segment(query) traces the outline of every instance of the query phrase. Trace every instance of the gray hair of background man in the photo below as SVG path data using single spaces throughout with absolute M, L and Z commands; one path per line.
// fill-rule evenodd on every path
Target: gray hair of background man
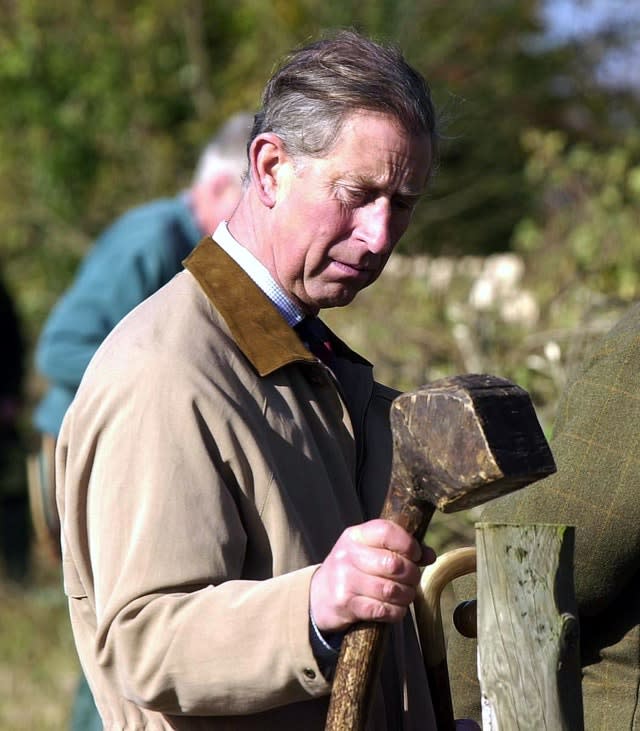
M 273 132 L 282 139 L 288 152 L 293 156 L 320 157 L 328 152 L 338 137 L 345 119 L 352 113 L 358 111 L 378 112 L 392 115 L 409 134 L 426 135 L 430 140 L 435 160 L 438 136 L 434 108 L 429 87 L 422 75 L 409 65 L 398 48 L 379 44 L 352 31 L 344 30 L 292 52 L 267 83 L 262 98 L 262 107 L 255 119 L 249 142 L 262 132 Z
M 228 119 L 206 145 L 201 154 L 194 173 L 193 182 L 198 183 L 204 182 L 210 179 L 222 169 L 235 173 L 240 170 L 241 176 L 247 169 L 247 145 L 253 122 L 253 115 L 246 113 L 237 113 Z

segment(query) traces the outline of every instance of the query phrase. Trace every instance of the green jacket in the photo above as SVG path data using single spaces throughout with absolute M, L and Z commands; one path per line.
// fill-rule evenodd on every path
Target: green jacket
M 615 731 L 640 729 L 639 707 L 640 673 L 640 304 L 631 308 L 611 332 L 596 344 L 561 398 L 552 446 L 558 469 L 556 474 L 519 492 L 491 502 L 483 511 L 480 520 L 489 522 L 558 523 L 576 526 L 575 583 L 580 616 L 585 731 Z M 465 640 L 455 633 L 449 642 L 449 660 L 456 716 L 479 716 L 479 697 L 475 669 L 475 640 Z M 461 579 L 455 586 L 458 599 L 473 593 L 473 582 Z
M 160 288 L 182 269 L 182 260 L 191 252 L 202 236 L 185 195 L 181 194 L 173 198 L 159 199 L 134 208 L 119 218 L 100 235 L 83 261 L 71 285 L 52 310 L 39 337 L 35 355 L 37 369 L 47 380 L 48 390 L 34 412 L 34 424 L 39 431 L 57 436 L 64 416 L 73 398 L 88 364 L 102 342 L 117 323 L 137 305 Z

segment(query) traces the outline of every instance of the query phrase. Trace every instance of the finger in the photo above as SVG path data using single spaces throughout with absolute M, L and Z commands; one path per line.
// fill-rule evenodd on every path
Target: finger
M 392 580 L 405 585 L 415 586 L 419 583 L 421 574 L 419 565 L 399 554 L 390 550 L 355 544 L 350 552 L 350 563 L 358 571 L 368 576 L 378 577 Z
M 422 545 L 401 527 L 387 520 L 376 519 L 347 529 L 350 539 L 356 542 L 375 547 L 386 549 L 404 556 L 410 560 L 417 563 L 421 560 L 423 553 Z
M 415 599 L 416 588 L 421 576 L 419 568 L 411 562 L 390 552 L 366 547 L 362 547 L 362 555 L 357 557 L 352 554 L 349 560 L 338 563 L 326 563 L 316 573 L 313 581 L 314 599 L 323 596 L 331 603 L 333 619 L 339 617 L 341 621 L 353 621 L 360 618 L 354 608 L 354 599 L 357 605 L 363 599 L 371 602 L 406 607 Z M 407 570 L 400 571 L 400 579 L 374 574 L 371 569 L 377 570 L 379 562 L 372 560 L 372 555 L 383 554 L 390 556 L 392 562 L 404 565 Z M 383 611 L 380 618 L 385 618 L 387 614 Z M 368 606 L 368 612 L 374 611 Z
M 409 585 L 390 580 L 364 575 L 359 577 L 357 590 L 353 590 L 353 597 L 369 599 L 381 603 L 407 607 L 415 599 L 416 591 L 415 585 Z
M 356 621 L 370 621 L 392 623 L 400 622 L 405 616 L 408 610 L 408 606 L 387 603 L 375 600 L 370 597 L 362 596 L 357 596 L 352 599 L 350 608 Z

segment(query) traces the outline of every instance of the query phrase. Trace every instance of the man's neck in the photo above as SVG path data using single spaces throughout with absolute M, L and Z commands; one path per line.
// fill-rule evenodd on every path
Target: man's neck
M 228 224 L 221 222 L 214 233 L 213 237 L 220 247 L 224 249 L 251 278 L 254 282 L 267 296 L 273 303 L 290 326 L 294 326 L 303 318 L 305 313 L 289 296 L 280 286 L 265 266 L 252 252 L 237 241 L 229 229 Z
M 262 244 L 268 232 L 264 227 L 262 204 L 254 199 L 253 191 L 250 186 L 243 194 L 236 208 L 228 222 L 228 231 L 238 243 L 250 251 L 273 275 L 270 259 L 266 254 L 267 247 Z

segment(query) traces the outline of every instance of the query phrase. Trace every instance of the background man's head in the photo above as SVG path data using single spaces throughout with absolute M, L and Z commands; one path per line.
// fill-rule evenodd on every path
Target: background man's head
M 190 193 L 191 205 L 198 224 L 204 234 L 210 234 L 222 220 L 227 220 L 231 215 L 237 203 L 241 191 L 243 178 L 247 168 L 247 144 L 253 121 L 253 116 L 247 113 L 238 113 L 231 117 L 210 140 L 202 151 L 195 171 Z

